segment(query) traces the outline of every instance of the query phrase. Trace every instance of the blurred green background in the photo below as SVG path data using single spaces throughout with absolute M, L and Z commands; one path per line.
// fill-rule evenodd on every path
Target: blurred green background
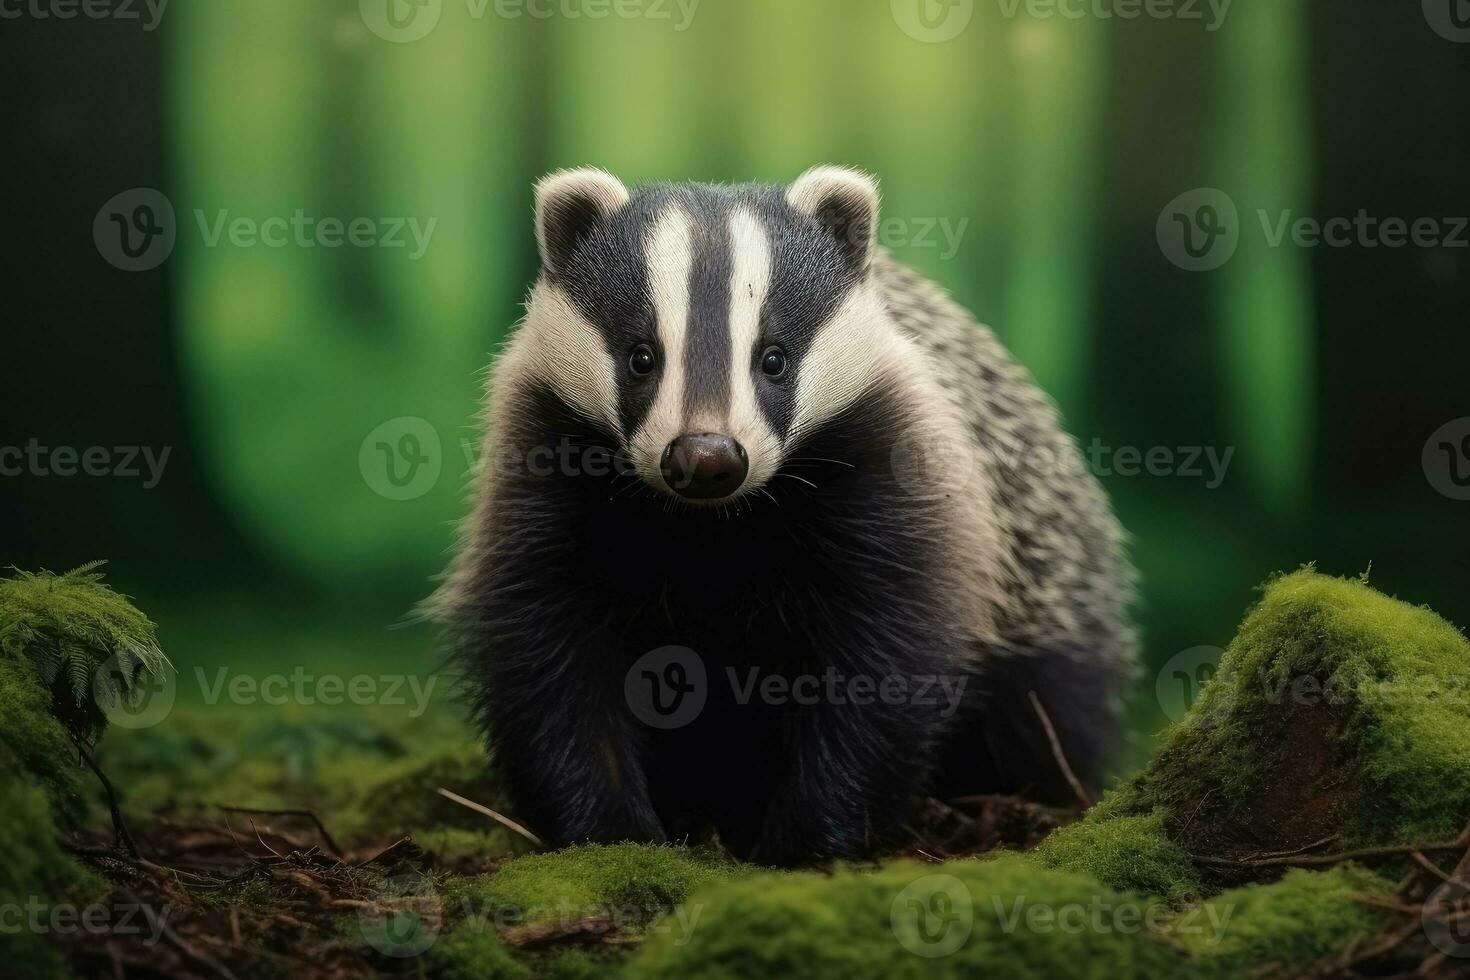
M 1154 671 L 1183 649 L 1225 644 L 1259 580 L 1311 560 L 1330 573 L 1358 574 L 1372 564 L 1374 584 L 1470 624 L 1470 503 L 1439 491 L 1423 460 L 1430 434 L 1470 413 L 1463 368 L 1470 358 L 1470 232 L 1438 245 L 1309 247 L 1271 239 L 1282 218 L 1435 219 L 1444 238 L 1470 209 L 1469 45 L 1426 5 L 1365 0 L 1251 0 L 1161 5 L 1171 16 L 1120 16 L 1132 4 L 991 0 L 337 0 L 174 0 L 156 21 L 23 16 L 4 21 L 8 192 L 0 447 L 57 447 L 169 450 L 161 477 L 60 475 L 44 462 L 0 478 L 0 563 L 59 569 L 106 556 L 111 581 L 160 622 L 163 644 L 181 666 L 258 663 L 280 669 L 433 664 L 432 639 L 423 628 L 395 629 L 444 563 L 470 463 L 482 370 L 514 322 L 536 268 L 529 191 L 536 176 L 563 165 L 599 164 L 627 179 L 790 180 L 814 162 L 852 163 L 882 178 L 886 244 L 990 322 L 1060 403 L 1081 445 L 1101 447 L 1104 481 L 1133 537 L 1148 658 L 1134 723 L 1145 733 L 1160 723 Z M 94 221 L 134 217 L 137 187 L 161 191 L 174 212 L 175 244 L 153 268 L 128 272 L 93 235 Z M 1222 193 L 1233 254 L 1216 268 L 1193 272 L 1168 233 L 1180 213 L 1203 229 Z M 1161 449 L 1178 469 L 1202 450 L 1230 460 L 1225 473 L 1129 474 L 1120 452 Z M 274 246 L 248 237 L 299 214 L 307 239 Z M 357 224 L 364 242 L 331 245 L 328 219 Z

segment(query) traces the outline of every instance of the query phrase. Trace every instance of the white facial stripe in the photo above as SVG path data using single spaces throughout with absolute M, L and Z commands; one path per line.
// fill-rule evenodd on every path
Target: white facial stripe
M 615 433 L 622 435 L 616 381 L 601 330 L 587 320 L 560 289 L 542 284 L 536 287 L 528 307 L 535 319 L 520 332 L 529 345 L 525 355 L 534 366 L 534 376 L 544 378 L 565 402 L 591 419 L 607 426 Z
M 636 465 L 648 479 L 657 481 L 660 462 L 665 446 L 682 432 L 684 389 L 684 352 L 688 327 L 690 273 L 693 262 L 692 219 L 681 207 L 670 208 L 657 219 L 647 239 L 645 261 L 656 318 L 656 328 L 661 349 L 661 373 L 654 403 L 630 443 Z
M 851 405 L 875 380 L 894 370 L 901 370 L 906 360 L 912 360 L 913 344 L 891 324 L 882 300 L 872 285 L 866 283 L 851 291 L 831 318 L 819 329 L 811 346 L 801 359 L 797 384 L 796 409 L 787 443 L 794 443 L 813 427 L 834 417 Z
M 732 253 L 731 304 L 729 319 L 730 343 L 730 404 L 724 430 L 746 449 L 750 467 L 747 479 L 749 485 L 760 486 L 769 480 L 780 464 L 781 442 L 762 413 L 756 394 L 753 360 L 761 334 L 762 316 L 772 279 L 772 253 L 767 229 L 759 219 L 746 208 L 737 208 L 731 215 L 729 228 Z

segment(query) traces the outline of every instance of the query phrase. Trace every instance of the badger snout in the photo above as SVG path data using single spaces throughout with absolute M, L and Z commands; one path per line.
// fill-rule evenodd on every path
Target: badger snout
M 714 433 L 682 435 L 673 440 L 665 450 L 661 463 L 661 471 L 664 481 L 673 491 L 686 498 L 708 500 L 728 497 L 739 489 L 747 476 L 749 465 L 746 451 L 736 440 L 726 435 Z

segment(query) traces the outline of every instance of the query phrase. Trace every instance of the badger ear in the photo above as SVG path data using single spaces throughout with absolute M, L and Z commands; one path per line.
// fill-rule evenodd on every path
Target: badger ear
M 577 246 L 601 221 L 624 206 L 629 201 L 629 192 L 624 184 L 608 172 L 593 167 L 553 172 L 536 184 L 536 234 L 543 267 L 550 273 L 562 268 Z
M 839 243 L 851 268 L 860 275 L 867 272 L 875 248 L 879 211 L 879 193 L 876 181 L 866 174 L 849 168 L 825 165 L 811 168 L 788 188 L 787 201 L 795 211 L 814 220 Z

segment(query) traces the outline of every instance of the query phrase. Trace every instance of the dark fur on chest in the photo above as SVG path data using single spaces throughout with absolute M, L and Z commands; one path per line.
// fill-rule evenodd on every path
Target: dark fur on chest
M 880 395 L 867 399 L 790 453 L 787 468 L 765 490 L 722 508 L 694 508 L 657 495 L 612 458 L 612 439 L 581 422 L 549 392 L 535 389 L 524 396 L 503 436 L 493 527 L 481 529 L 491 545 L 460 604 L 459 661 L 470 675 L 477 708 L 524 816 L 551 840 L 683 839 L 714 828 L 736 853 L 774 862 L 859 854 L 906 813 L 909 801 L 924 782 L 945 722 L 938 698 L 899 700 L 896 688 L 956 679 L 969 671 L 968 638 L 935 585 L 946 554 L 944 529 L 922 496 L 901 485 L 892 461 L 903 413 Z M 646 653 L 673 645 L 693 651 L 705 670 L 705 706 L 689 723 L 665 731 L 640 723 L 624 697 L 629 669 Z M 857 704 L 851 692 L 879 691 L 892 696 Z

